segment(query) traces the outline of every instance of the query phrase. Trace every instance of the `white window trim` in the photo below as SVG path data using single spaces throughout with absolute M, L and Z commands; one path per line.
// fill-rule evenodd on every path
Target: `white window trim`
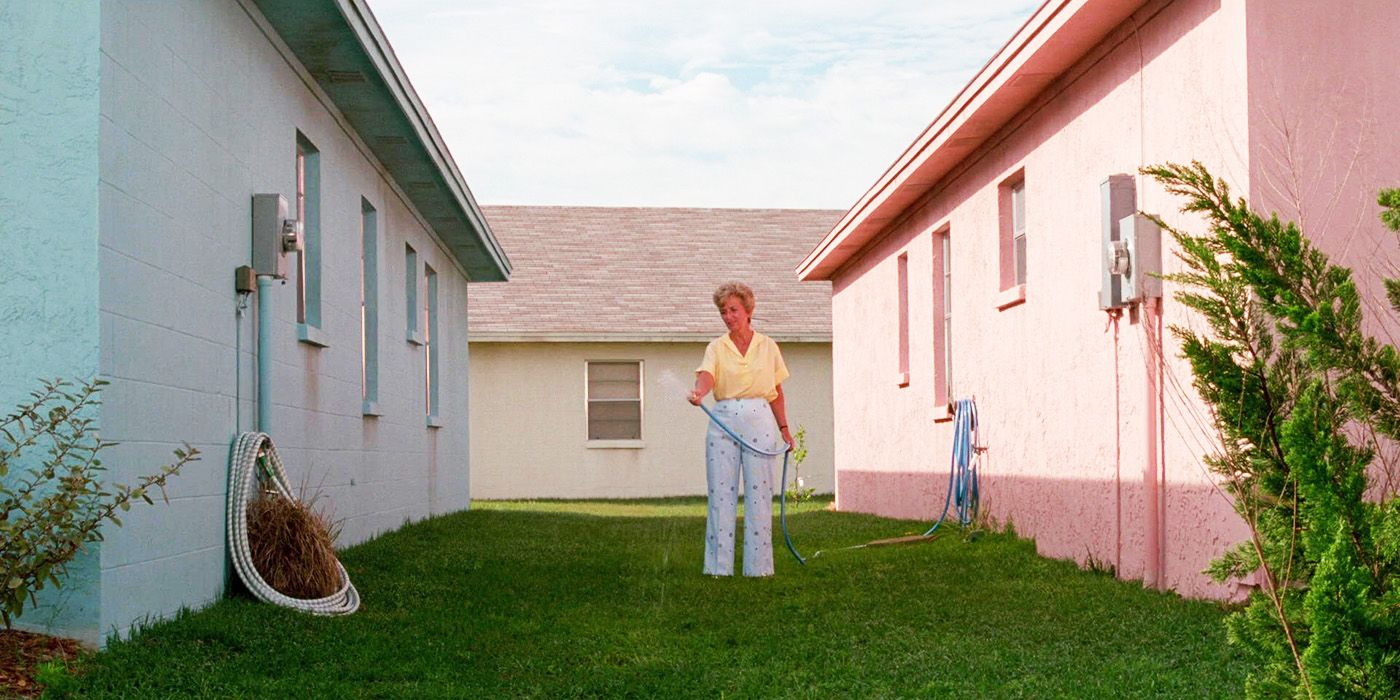
M 441 388 L 441 342 L 438 325 L 439 307 L 439 288 L 438 273 L 429 265 L 424 262 L 423 288 L 424 326 L 423 330 L 424 340 L 423 344 L 425 368 L 425 412 L 428 427 L 442 427 L 440 396 Z
M 366 198 L 361 196 L 361 306 L 362 416 L 381 416 L 378 400 L 379 394 L 379 212 Z
M 639 404 L 638 419 L 638 435 L 645 435 L 645 360 L 637 359 L 595 359 L 584 361 L 583 393 L 584 405 L 583 426 L 586 448 L 611 448 L 634 449 L 644 447 L 644 441 L 640 439 L 590 439 L 588 426 L 590 414 L 589 412 L 591 400 L 588 393 L 589 377 L 589 366 L 594 363 L 603 364 L 635 363 L 638 367 L 638 398 L 634 400 Z M 616 400 L 617 401 L 632 401 L 632 399 Z

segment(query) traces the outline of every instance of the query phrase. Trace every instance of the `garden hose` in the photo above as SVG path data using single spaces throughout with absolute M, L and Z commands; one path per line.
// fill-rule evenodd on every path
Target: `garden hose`
M 782 454 L 784 458 L 780 486 L 780 522 L 784 540 L 787 548 L 800 565 L 805 565 L 806 561 L 795 548 L 790 537 L 786 520 L 786 477 L 789 460 L 789 451 L 786 445 L 779 451 L 766 451 L 749 444 L 718 419 L 710 409 L 702 403 L 698 405 L 717 426 L 742 447 L 754 453 L 766 456 L 775 456 Z
M 966 528 L 977 517 L 980 501 L 980 489 L 978 473 L 978 423 L 975 399 L 960 399 L 955 404 L 953 446 L 950 467 L 949 482 L 943 510 L 935 523 L 924 533 L 925 537 L 932 535 L 944 521 L 951 505 L 955 505 L 959 524 Z
M 352 614 L 360 606 L 360 597 L 347 572 L 337 559 L 336 564 L 341 582 L 339 590 L 330 596 L 317 599 L 303 599 L 286 596 L 270 586 L 254 566 L 248 536 L 247 506 L 260 481 L 270 485 L 278 495 L 291 501 L 295 500 L 279 457 L 269 435 L 259 432 L 243 432 L 238 437 L 231 458 L 226 515 L 228 522 L 228 545 L 234 567 L 245 586 L 261 601 L 316 615 L 331 616 Z

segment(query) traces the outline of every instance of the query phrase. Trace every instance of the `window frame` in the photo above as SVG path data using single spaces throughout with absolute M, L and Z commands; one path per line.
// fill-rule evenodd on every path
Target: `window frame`
M 932 279 L 933 294 L 934 382 L 935 404 L 939 406 L 948 406 L 953 402 L 952 373 L 952 279 L 951 228 L 945 225 L 933 231 L 931 244 L 934 261 Z
M 1002 311 L 1024 303 L 1026 299 L 1029 259 L 1028 211 L 1026 205 L 1028 190 L 1024 167 L 1019 167 L 1000 181 L 997 188 L 998 200 L 998 233 L 1000 292 L 995 298 L 994 304 L 997 309 Z
M 379 218 L 377 209 L 365 197 L 361 197 L 361 345 L 362 416 L 380 416 L 378 386 L 379 382 L 378 265 Z
M 424 263 L 424 298 L 425 336 L 423 340 L 425 373 L 425 410 L 428 427 L 441 427 L 440 406 L 440 389 L 441 379 L 440 370 L 441 340 L 439 334 L 438 273 L 429 265 Z
M 586 448 L 640 448 L 644 446 L 645 422 L 645 359 L 595 359 L 584 361 L 583 388 L 584 409 L 583 426 Z M 594 402 L 637 402 L 638 412 L 636 438 L 594 438 L 590 437 L 591 408 Z M 633 364 L 637 366 L 637 397 L 633 399 L 594 399 L 590 397 L 589 389 L 590 381 L 590 368 L 596 364 Z
M 1024 179 L 1009 186 L 1009 195 L 1011 202 L 1011 216 L 1012 222 L 1011 233 L 1013 264 L 1013 283 L 1017 285 L 1023 285 L 1027 283 L 1026 218 L 1025 208 L 1026 188 Z
M 411 244 L 405 243 L 405 270 L 404 274 L 406 305 L 406 341 L 415 345 L 422 345 L 423 341 L 421 329 L 419 299 L 419 272 L 420 264 L 417 252 Z
M 298 272 L 296 290 L 296 317 L 299 342 L 319 347 L 328 347 L 328 341 L 322 329 L 322 296 L 321 292 L 322 248 L 321 213 L 321 164 L 320 151 L 299 129 L 296 133 L 295 166 L 295 199 L 296 217 L 302 223 L 303 249 L 298 255 Z
M 910 310 L 909 287 L 909 255 L 907 250 L 899 254 L 896 261 L 897 293 L 897 360 L 896 383 L 899 388 L 908 387 L 910 383 Z

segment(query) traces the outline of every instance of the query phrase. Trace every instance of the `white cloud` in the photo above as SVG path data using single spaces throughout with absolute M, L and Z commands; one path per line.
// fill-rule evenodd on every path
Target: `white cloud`
M 1036 7 L 1032 0 L 864 2 L 670 2 L 527 0 L 507 3 L 454 0 L 371 0 L 373 9 L 479 201 L 485 203 L 848 208 Z

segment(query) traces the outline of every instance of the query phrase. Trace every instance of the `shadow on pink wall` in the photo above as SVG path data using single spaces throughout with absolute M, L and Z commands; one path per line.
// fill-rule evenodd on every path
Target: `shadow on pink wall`
M 1019 536 L 1034 539 L 1039 554 L 1052 558 L 1071 559 L 1080 565 L 1111 566 L 1120 579 L 1143 581 L 1145 586 L 1174 591 L 1185 596 L 1233 600 L 1242 599 L 1255 585 L 1254 579 L 1217 585 L 1201 572 L 1214 558 L 1248 537 L 1248 530 L 1225 494 L 1211 485 L 1168 483 L 1165 492 L 1164 544 L 1159 563 L 1147 561 L 1149 526 L 1141 483 L 999 475 L 983 473 L 980 481 L 982 513 L 997 528 L 1012 526 Z M 837 474 L 837 506 L 838 510 L 933 522 L 942 510 L 948 486 L 948 471 L 898 472 L 839 470 Z

